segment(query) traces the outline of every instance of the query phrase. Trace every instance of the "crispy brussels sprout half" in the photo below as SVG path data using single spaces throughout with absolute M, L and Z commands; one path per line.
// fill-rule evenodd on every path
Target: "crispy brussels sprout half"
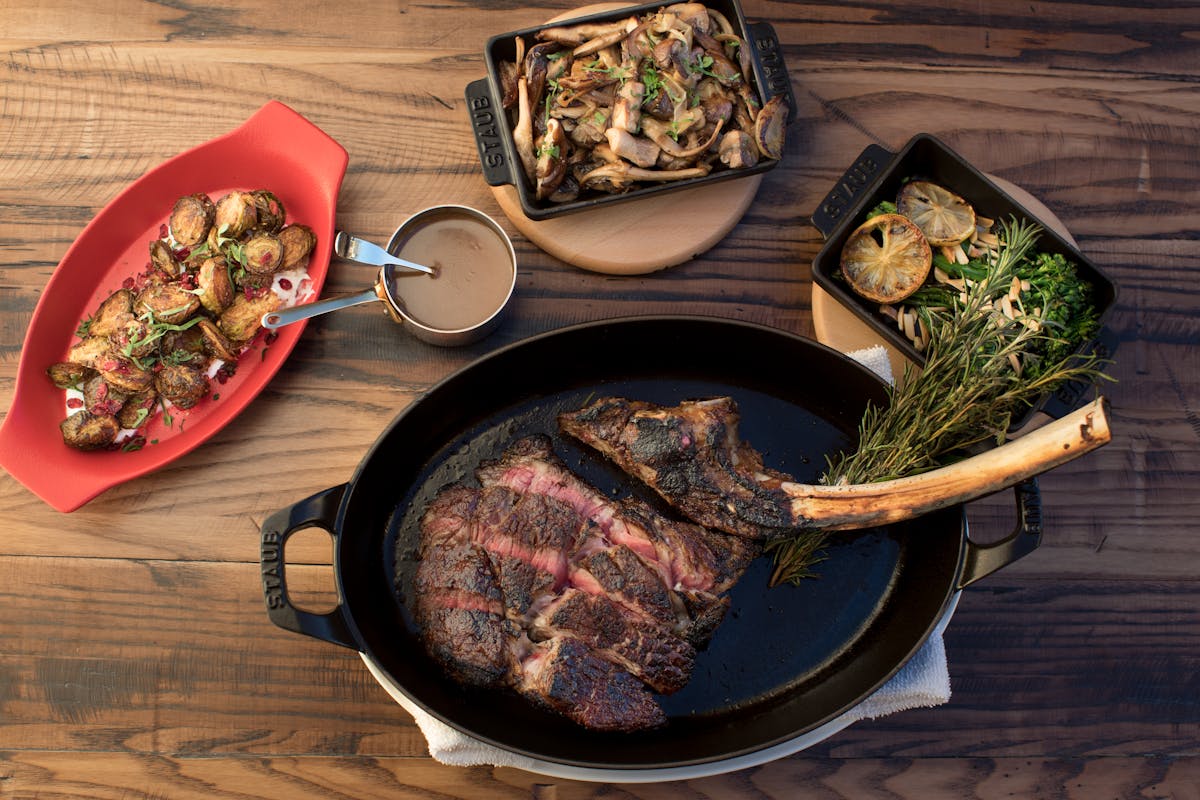
M 149 323 L 143 318 L 137 318 L 130 315 L 125 324 L 108 336 L 113 352 L 129 357 L 139 359 L 152 354 L 157 351 L 159 334 L 154 331 Z
M 160 396 L 168 400 L 181 409 L 190 409 L 209 392 L 209 381 L 204 372 L 197 368 L 185 365 L 174 365 L 166 364 L 159 370 L 154 379 L 154 387 Z
M 277 233 L 284 225 L 286 218 L 286 212 L 284 206 L 274 194 L 267 190 L 258 190 L 251 193 L 255 201 L 257 216 L 257 228 L 269 233 Z
M 196 278 L 199 299 L 204 308 L 213 314 L 218 315 L 222 312 L 233 302 L 235 291 L 233 284 L 230 278 L 226 260 L 221 257 L 207 258 L 200 266 Z
M 279 231 L 278 237 L 283 247 L 283 263 L 279 270 L 290 270 L 300 265 L 312 250 L 316 242 L 316 237 L 312 230 L 305 225 L 293 224 L 285 227 Z
M 247 272 L 259 276 L 270 275 L 279 270 L 284 260 L 284 246 L 277 236 L 267 233 L 255 234 L 243 247 L 244 265 Z
M 153 387 L 129 396 L 116 417 L 121 429 L 138 429 L 148 421 L 153 414 L 155 406 L 158 402 L 158 395 Z
M 102 378 L 113 388 L 129 393 L 139 392 L 150 386 L 154 377 L 152 372 L 144 368 L 132 359 L 120 355 L 110 354 L 97 362 L 97 367 Z
M 95 416 L 86 411 L 80 411 L 66 418 L 60 425 L 60 429 L 64 443 L 73 448 L 81 450 L 95 450 L 105 448 L 114 441 L 120 429 L 118 421 L 111 415 Z
M 215 324 L 208 320 L 204 319 L 197 324 L 196 329 L 202 338 L 202 348 L 215 358 L 229 362 L 237 361 L 238 349 L 221 331 Z
M 87 381 L 83 387 L 83 398 L 85 410 L 96 416 L 116 415 L 124 405 L 129 395 L 127 391 L 110 386 L 106 380 L 100 375 L 96 375 Z
M 148 287 L 139 294 L 134 305 L 135 313 L 140 316 L 148 312 L 153 315 L 153 322 L 177 325 L 183 323 L 200 308 L 201 301 L 195 294 L 178 284 L 167 284 Z
M 184 268 L 166 242 L 160 239 L 152 241 L 149 246 L 150 260 L 153 267 L 169 279 L 176 279 L 182 275 Z
M 197 193 L 179 198 L 176 202 L 169 219 L 168 226 L 172 238 L 180 245 L 190 247 L 203 242 L 208 235 L 215 218 L 215 207 L 212 201 L 206 194 Z
M 93 337 L 107 337 L 114 333 L 122 327 L 132 315 L 134 297 L 132 292 L 127 289 L 120 289 L 109 296 L 98 308 L 86 325 L 87 335 Z
M 181 331 L 166 331 L 158 342 L 159 350 L 159 360 L 165 363 L 189 363 L 198 364 L 205 356 L 204 338 L 198 328 L 206 320 L 200 320 L 197 325 L 189 327 Z
M 74 344 L 68 352 L 67 361 L 73 364 L 97 369 L 100 361 L 108 358 L 112 351 L 111 344 L 107 337 L 89 336 Z
M 257 208 L 254 196 L 248 192 L 235 191 L 231 192 L 220 199 L 216 205 L 215 227 L 221 236 L 232 238 L 237 238 L 257 224 Z
M 96 375 L 96 371 L 91 367 L 81 364 L 69 362 L 62 362 L 51 365 L 47 370 L 47 375 L 55 386 L 60 389 L 81 388 L 86 381 Z
M 250 341 L 258 332 L 261 327 L 262 315 L 278 310 L 282 302 L 278 296 L 271 292 L 266 292 L 252 298 L 240 293 L 232 305 L 221 314 L 218 325 L 220 332 L 236 345 L 240 347 Z

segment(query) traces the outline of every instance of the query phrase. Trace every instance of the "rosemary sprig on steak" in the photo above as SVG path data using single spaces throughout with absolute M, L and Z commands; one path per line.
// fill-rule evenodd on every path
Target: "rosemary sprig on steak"
M 1096 355 L 1074 356 L 1080 330 L 1069 331 L 1057 321 L 1059 313 L 1048 301 L 1039 309 L 1017 306 L 1010 317 L 1002 308 L 1001 298 L 1008 296 L 1014 281 L 1049 266 L 1032 251 L 1042 229 L 1038 225 L 1015 221 L 1000 224 L 1002 246 L 984 278 L 968 284 L 964 296 L 943 310 L 928 312 L 927 321 L 933 333 L 924 367 L 919 372 L 909 364 L 901 387 L 890 391 L 886 407 L 869 407 L 860 423 L 857 449 L 832 457 L 820 483 L 827 485 L 872 483 L 925 472 L 953 461 L 988 439 L 1001 444 L 1012 421 L 1040 396 L 1070 381 L 1094 382 L 1106 376 L 1102 372 L 1103 360 Z M 771 583 L 796 582 L 812 575 L 830 531 L 804 530 L 768 545 L 776 564 Z M 1065 281 L 1069 276 L 1052 274 L 1053 281 Z M 1068 263 L 1060 269 L 1075 272 Z

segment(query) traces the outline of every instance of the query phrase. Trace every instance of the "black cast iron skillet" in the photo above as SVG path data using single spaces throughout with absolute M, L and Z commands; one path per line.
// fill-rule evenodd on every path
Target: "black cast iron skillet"
M 883 382 L 856 362 L 813 341 L 754 325 L 696 317 L 647 317 L 585 324 L 546 334 L 503 348 L 452 375 L 402 412 L 379 437 L 350 480 L 273 514 L 262 528 L 262 570 L 268 612 L 278 626 L 360 651 L 407 696 L 438 719 L 489 744 L 544 762 L 608 770 L 650 770 L 711 763 L 749 754 L 793 739 L 842 714 L 888 680 L 924 642 L 958 590 L 1034 549 L 1040 538 L 1036 483 L 1018 490 L 1019 526 L 1009 538 L 987 548 L 969 541 L 961 505 L 890 527 L 836 534 L 817 580 L 768 589 L 769 558 L 759 558 L 732 592 L 732 607 L 682 692 L 661 699 L 670 719 L 666 728 L 634 734 L 596 733 L 536 708 L 513 694 L 466 689 L 453 682 L 425 655 L 408 607 L 419 516 L 430 497 L 447 482 L 468 480 L 481 460 L 497 456 L 511 440 L 531 432 L 551 433 L 565 463 L 602 490 L 616 495 L 633 492 L 659 503 L 597 455 L 557 433 L 555 415 L 607 394 L 667 403 L 691 397 L 730 394 L 741 405 L 743 438 L 764 452 L 767 462 L 807 483 L 818 480 L 827 454 L 849 446 L 866 403 L 885 401 Z M 284 544 L 292 533 L 316 525 L 333 535 L 338 606 L 328 614 L 307 613 L 292 606 L 286 592 Z

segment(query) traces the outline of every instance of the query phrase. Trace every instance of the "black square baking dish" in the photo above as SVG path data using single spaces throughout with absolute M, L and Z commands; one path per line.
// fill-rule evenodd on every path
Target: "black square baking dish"
M 995 220 L 1015 219 L 1036 222 L 1043 230 L 1036 245 L 1040 251 L 1061 254 L 1074 264 L 1080 277 L 1091 285 L 1092 303 L 1099 316 L 1100 332 L 1094 340 L 1081 346 L 1078 352 L 1093 352 L 1108 358 L 1115 349 L 1116 340 L 1105 324 L 1116 302 L 1118 285 L 1043 219 L 1038 217 L 1001 187 L 934 136 L 922 133 L 915 136 L 896 154 L 878 145 L 869 145 L 849 167 L 812 216 L 811 221 L 827 240 L 813 262 L 813 281 L 872 328 L 884 341 L 918 365 L 924 364 L 924 357 L 877 304 L 853 292 L 841 276 L 841 252 L 851 234 L 882 201 L 894 201 L 902 185 L 915 178 L 943 186 L 970 202 L 979 215 Z M 1021 427 L 1039 410 L 1057 418 L 1078 406 L 1087 387 L 1072 383 L 1045 397 L 1013 424 L 1014 429 Z
M 540 220 L 606 205 L 762 173 L 774 168 L 779 159 L 760 158 L 753 166 L 727 168 L 719 160 L 709 174 L 663 182 L 637 182 L 629 190 L 613 193 L 583 188 L 577 198 L 559 201 L 538 197 L 535 188 L 526 177 L 513 133 L 516 111 L 505 110 L 501 65 L 516 62 L 519 38 L 527 49 L 538 43 L 538 34 L 549 29 L 589 25 L 599 28 L 631 18 L 656 13 L 665 7 L 662 3 L 646 3 L 559 21 L 493 36 L 488 41 L 485 52 L 487 76 L 467 85 L 465 95 L 485 179 L 491 186 L 512 185 L 517 191 L 523 213 L 531 219 Z M 751 75 L 749 93 L 761 109 L 772 98 L 780 96 L 790 116 L 796 107 L 778 39 L 769 23 L 747 24 L 738 0 L 709 0 L 703 4 L 743 42 L 750 46 L 745 48 Z

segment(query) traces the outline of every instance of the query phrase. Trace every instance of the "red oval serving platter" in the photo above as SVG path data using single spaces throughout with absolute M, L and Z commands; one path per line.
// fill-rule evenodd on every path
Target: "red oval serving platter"
M 349 159 L 342 146 L 290 107 L 272 100 L 236 129 L 177 155 L 146 173 L 107 204 L 76 238 L 53 273 L 35 309 L 22 349 L 12 404 L 0 428 L 0 466 L 49 505 L 62 512 L 73 511 L 110 488 L 152 471 L 191 451 L 217 433 L 259 394 L 294 348 L 305 324 L 287 326 L 268 345 L 261 332 L 224 384 L 213 381 L 213 393 L 187 412 L 171 411 L 169 419 L 160 415 L 146 432 L 146 444 L 138 450 L 77 451 L 63 444 L 58 425 L 66 415 L 65 394 L 47 379 L 45 368 L 64 359 L 79 325 L 110 294 L 146 267 L 149 242 L 156 238 L 178 196 L 205 191 L 215 200 L 231 189 L 270 189 L 282 200 L 288 221 L 308 225 L 318 237 L 308 265 L 312 296 L 319 295 L 328 270 L 334 233 L 336 201 Z

